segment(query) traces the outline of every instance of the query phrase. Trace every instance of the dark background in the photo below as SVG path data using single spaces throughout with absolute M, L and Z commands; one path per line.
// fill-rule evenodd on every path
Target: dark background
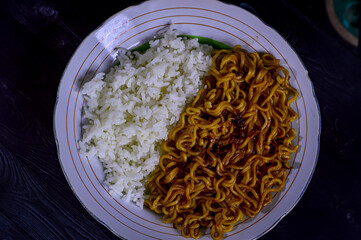
M 117 239 L 114 235 L 87 213 L 73 194 L 62 172 L 57 156 L 53 132 L 53 112 L 58 84 L 67 63 L 76 48 L 86 36 L 110 16 L 128 6 L 142 1 L 113 1 L 103 0 L 99 2 L 62 0 L 11 0 L 7 1 L 1 0 L 0 5 L 0 239 Z M 332 28 L 325 12 L 324 1 L 306 1 L 259 0 L 257 1 L 245 1 L 260 18 L 267 24 L 274 28 L 291 44 L 303 61 L 313 82 L 320 107 L 322 119 L 322 128 L 320 154 L 314 175 L 306 192 L 295 208 L 270 232 L 261 239 L 361 239 L 361 226 L 360 129 L 361 60 L 356 48 L 343 41 Z M 242 1 L 226 1 L 239 5 Z

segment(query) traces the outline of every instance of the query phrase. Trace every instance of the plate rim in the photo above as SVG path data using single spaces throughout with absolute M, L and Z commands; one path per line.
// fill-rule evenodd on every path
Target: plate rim
M 212 1 L 232 7 L 241 9 L 258 21 L 274 35 L 279 36 L 295 55 L 305 71 L 306 76 L 309 81 L 310 87 L 312 91 L 312 95 L 317 111 L 318 121 L 316 125 L 318 129 L 316 141 L 317 142 L 315 160 L 312 170 L 302 191 L 294 202 L 286 212 L 284 212 L 272 225 L 251 239 L 257 239 L 263 236 L 270 231 L 288 214 L 293 210 L 306 191 L 313 176 L 318 161 L 320 150 L 321 126 L 321 115 L 319 103 L 316 95 L 314 86 L 308 74 L 307 68 L 295 50 L 287 40 L 278 32 L 272 27 L 266 23 L 260 18 L 253 13 L 242 7 L 234 4 L 213 0 Z M 61 152 L 56 127 L 56 119 L 59 102 L 61 86 L 65 83 L 64 76 L 70 66 L 70 64 L 78 51 L 87 40 L 110 21 L 115 18 L 121 13 L 134 8 L 135 9 L 144 4 L 151 2 L 161 2 L 158 0 L 151 0 L 149 1 L 145 1 L 138 4 L 129 6 L 115 13 L 106 19 L 85 37 L 74 51 L 71 58 L 69 59 L 60 79 L 58 86 L 53 113 L 53 127 L 54 139 L 56 144 L 58 160 L 64 175 L 73 193 L 80 203 L 91 216 L 108 229 L 116 236 L 122 239 L 127 239 L 116 232 L 107 224 L 101 220 L 90 210 L 80 198 L 74 189 L 67 173 L 64 168 L 64 166 L 60 156 Z

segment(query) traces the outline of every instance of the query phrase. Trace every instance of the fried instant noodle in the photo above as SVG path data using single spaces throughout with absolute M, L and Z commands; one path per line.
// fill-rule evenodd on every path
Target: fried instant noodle
M 231 231 L 236 222 L 243 221 L 245 216 L 254 217 L 263 207 L 271 202 L 275 192 L 279 192 L 284 187 L 291 156 L 298 148 L 291 142 L 297 135 L 290 123 L 297 119 L 297 114 L 290 106 L 297 98 L 298 92 L 289 85 L 289 72 L 279 64 L 279 60 L 270 54 L 249 53 L 236 45 L 232 50 L 217 50 L 213 52 L 213 60 L 209 75 L 204 79 L 206 88 L 199 91 L 193 103 L 181 114 L 178 124 L 170 132 L 167 140 L 162 143 L 163 154 L 160 159 L 159 163 L 147 182 L 146 187 L 150 194 L 144 204 L 156 213 L 163 214 L 163 223 L 170 223 L 186 237 L 200 238 L 202 228 L 210 228 L 212 239 L 222 239 L 224 233 Z

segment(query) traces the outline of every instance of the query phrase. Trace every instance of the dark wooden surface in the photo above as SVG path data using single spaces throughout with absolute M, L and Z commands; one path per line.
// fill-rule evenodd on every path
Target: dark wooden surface
M 0 239 L 117 239 L 113 234 L 89 215 L 74 196 L 61 170 L 57 156 L 53 132 L 53 111 L 57 89 L 63 70 L 75 49 L 85 37 L 108 17 L 126 7 L 141 2 L 137 1 L 126 2 L 102 0 L 101 2 L 60 0 L 10 0 L 0 2 Z M 322 119 L 321 149 L 317 167 L 310 185 L 298 205 L 271 231 L 261 239 L 361 239 L 361 180 L 360 173 L 361 143 L 360 139 L 361 131 L 360 117 L 361 105 L 361 61 L 355 49 L 342 41 L 328 24 L 322 1 L 276 1 L 259 0 L 257 1 L 242 1 L 250 6 L 249 10 L 255 13 L 287 39 L 302 59 L 313 82 L 320 107 Z M 239 6 L 241 1 L 229 1 Z

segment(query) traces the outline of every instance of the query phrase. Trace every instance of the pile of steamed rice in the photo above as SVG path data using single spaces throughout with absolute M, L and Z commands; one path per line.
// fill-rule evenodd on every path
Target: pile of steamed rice
M 212 47 L 198 43 L 198 39 L 189 39 L 178 37 L 176 30 L 167 30 L 161 39 L 151 40 L 149 49 L 143 53 L 121 50 L 118 55 L 119 65 L 112 68 L 108 74 L 100 73 L 84 85 L 82 90 L 86 103 L 84 115 L 87 123 L 84 127 L 84 134 L 79 144 L 81 151 L 90 157 L 95 156 L 101 161 L 105 174 L 105 183 L 108 187 L 111 194 L 121 196 L 124 200 L 133 202 L 138 206 L 142 208 L 145 196 L 145 183 L 149 175 L 159 162 L 161 142 L 166 139 L 169 131 L 175 126 L 184 107 L 192 101 L 203 85 L 202 79 L 207 73 L 212 63 L 211 54 Z

